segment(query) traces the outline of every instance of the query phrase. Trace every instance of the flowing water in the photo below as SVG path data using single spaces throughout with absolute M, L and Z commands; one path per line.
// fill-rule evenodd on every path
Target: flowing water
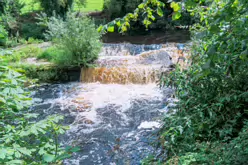
M 81 82 L 77 82 L 62 84 L 45 85 L 40 87 L 33 95 L 35 105 L 32 110 L 41 114 L 40 119 L 52 114 L 61 114 L 65 117 L 63 124 L 70 125 L 70 128 L 65 135 L 61 138 L 61 142 L 65 145 L 79 146 L 81 151 L 68 160 L 63 162 L 67 165 L 108 165 L 121 164 L 139 165 L 140 161 L 155 151 L 160 151 L 151 144 L 157 136 L 153 136 L 161 125 L 161 118 L 167 109 L 166 102 L 171 96 L 173 92 L 169 89 L 160 90 L 156 83 L 159 77 L 160 71 L 169 72 L 173 63 L 173 56 L 176 56 L 177 49 L 173 44 L 157 45 L 108 44 L 105 44 L 95 68 L 86 69 L 82 69 L 80 78 Z

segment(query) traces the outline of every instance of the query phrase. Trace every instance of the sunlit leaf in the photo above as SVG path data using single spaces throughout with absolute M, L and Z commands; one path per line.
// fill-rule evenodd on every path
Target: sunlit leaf
M 143 9 L 144 7 L 144 3 L 141 3 L 138 7 L 138 8 Z
M 97 30 L 99 31 L 97 32 L 102 32 L 103 28 L 103 27 L 104 26 L 100 25 Z
M 174 20 L 178 20 L 181 16 L 181 13 L 179 12 L 174 12 L 172 16 L 173 21 Z
M 163 12 L 161 8 L 159 6 L 157 9 L 157 14 L 162 17 L 163 16 Z
M 55 158 L 55 156 L 50 154 L 45 154 L 44 156 L 43 154 L 43 159 L 44 161 L 50 163 L 48 162 L 53 162 L 53 161 Z
M 107 30 L 109 31 L 107 32 L 114 32 L 114 28 L 115 30 L 114 26 L 109 26 Z

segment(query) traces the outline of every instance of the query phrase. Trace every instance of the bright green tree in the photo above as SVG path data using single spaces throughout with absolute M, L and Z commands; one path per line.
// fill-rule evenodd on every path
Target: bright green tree
M 40 2 L 41 6 L 45 13 L 49 16 L 53 16 L 55 14 L 64 17 L 68 11 L 72 8 L 73 4 L 76 3 L 81 5 L 85 5 L 86 4 L 86 0 L 48 0 L 35 0 Z

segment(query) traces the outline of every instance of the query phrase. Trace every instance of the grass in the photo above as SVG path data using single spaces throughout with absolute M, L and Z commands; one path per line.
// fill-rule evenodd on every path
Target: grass
M 103 7 L 104 0 L 87 0 L 87 2 L 86 7 L 79 6 L 75 6 L 74 9 L 78 11 L 87 12 L 97 11 L 101 11 Z
M 101 11 L 103 7 L 104 0 L 87 0 L 87 2 L 86 7 L 82 6 L 75 5 L 74 8 L 74 10 L 84 12 Z M 22 8 L 22 11 L 21 9 L 22 14 L 28 13 L 34 11 L 40 10 L 40 6 L 39 3 L 38 3 L 33 0 L 19 0 L 24 4 L 26 5 Z
M 5 56 L 4 61 L 10 63 L 22 62 L 22 60 L 32 57 L 36 57 L 43 51 L 40 48 L 32 46 L 27 46 L 25 47 L 24 47 L 18 50 L 13 52 L 14 53 L 10 53 L 10 54 Z

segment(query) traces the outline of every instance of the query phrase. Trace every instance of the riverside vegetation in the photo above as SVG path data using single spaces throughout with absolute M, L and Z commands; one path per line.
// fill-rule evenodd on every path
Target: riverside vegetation
M 33 114 L 29 112 L 27 108 L 32 104 L 31 99 L 27 96 L 30 96 L 25 87 L 25 84 L 31 83 L 23 75 L 19 73 L 20 71 L 11 68 L 5 65 L 1 56 L 0 77 L 0 108 L 1 112 L 0 119 L 1 119 L 0 126 L 0 164 L 7 164 L 11 165 L 16 164 L 47 164 L 53 162 L 59 163 L 63 159 L 69 157 L 71 153 L 76 151 L 79 149 L 70 147 L 62 148 L 58 142 L 58 138 L 59 134 L 63 134 L 68 128 L 57 123 L 64 118 L 61 116 L 51 116 L 43 120 L 38 121 L 34 120 L 37 116 L 37 114 Z
M 168 77 L 162 77 L 160 86 L 169 86 L 175 89 L 175 95 L 179 100 L 176 108 L 169 111 L 164 118 L 164 125 L 161 129 L 156 143 L 163 148 L 164 153 L 159 156 L 149 156 L 142 164 L 235 164 L 239 165 L 248 163 L 248 71 L 248 47 L 247 43 L 248 33 L 248 10 L 248 0 L 196 0 L 177 1 L 166 4 L 157 0 L 147 0 L 137 6 L 134 13 L 129 13 L 122 18 L 116 19 L 105 26 L 101 26 L 98 30 L 113 32 L 117 27 L 120 32 L 125 32 L 131 26 L 130 22 L 140 20 L 148 28 L 160 16 L 164 16 L 167 9 L 174 9 L 169 12 L 168 16 L 175 20 L 183 18 L 183 13 L 193 16 L 196 21 L 191 28 L 192 35 L 191 66 L 181 72 L 179 68 L 170 73 Z M 64 148 L 59 145 L 58 138 L 67 128 L 59 124 L 60 116 L 52 116 L 39 122 L 33 120 L 38 116 L 27 111 L 31 103 L 27 87 L 33 83 L 22 75 L 22 71 L 16 64 L 28 57 L 37 57 L 41 59 L 46 59 L 58 65 L 62 63 L 61 60 L 68 61 L 65 65 L 84 66 L 90 66 L 96 58 L 101 46 L 99 41 L 100 35 L 94 29 L 94 25 L 88 18 L 78 17 L 71 13 L 63 12 L 56 12 L 62 18 L 54 17 L 48 18 L 41 15 L 40 20 L 43 24 L 35 25 L 37 31 L 44 31 L 48 28 L 47 35 L 56 45 L 44 51 L 40 49 L 31 47 L 16 52 L 12 52 L 1 48 L 0 63 L 0 108 L 1 112 L 0 133 L 0 164 L 39 164 L 60 163 L 64 159 L 68 157 L 79 148 L 68 147 Z M 4 1 L 0 5 L 0 45 L 10 47 L 27 41 L 20 38 L 18 22 L 16 18 L 20 17 L 21 4 L 16 1 Z M 75 30 L 82 35 L 88 36 L 93 35 L 92 40 L 87 40 L 76 33 L 71 33 Z M 71 44 L 70 50 L 62 46 L 67 44 Z M 30 42 L 41 42 L 35 39 L 29 38 Z M 70 5 L 68 6 L 61 11 L 69 11 Z M 72 38 L 79 42 L 71 42 Z
M 199 18 L 199 23 L 194 24 L 191 28 L 192 35 L 191 66 L 181 72 L 180 69 L 176 69 L 167 77 L 162 77 L 161 82 L 161 86 L 167 86 L 175 88 L 175 94 L 179 101 L 176 108 L 168 113 L 164 118 L 164 125 L 161 130 L 157 143 L 163 148 L 164 153 L 157 157 L 151 156 L 144 160 L 143 164 L 223 164 L 235 164 L 239 165 L 248 163 L 248 106 L 248 48 L 247 41 L 248 35 L 247 31 L 248 25 L 248 1 L 244 0 L 215 0 L 211 1 L 205 0 L 196 1 L 192 0 L 187 0 L 184 2 L 173 2 L 169 5 L 173 8 L 172 18 L 175 20 L 180 19 L 182 10 L 187 10 L 191 15 Z M 99 28 L 99 30 L 108 31 L 113 31 L 117 27 L 120 32 L 125 32 L 130 25 L 129 21 L 136 21 L 140 13 L 145 14 L 144 24 L 147 28 L 155 19 L 154 14 L 163 15 L 162 11 L 166 5 L 160 1 L 156 0 L 148 0 L 140 4 L 134 13 L 130 13 L 121 19 L 117 19 L 105 26 Z
M 29 75 L 31 70 L 36 73 L 30 76 L 39 74 L 36 71 L 40 66 L 28 64 L 25 60 L 31 57 L 46 58 L 42 49 L 33 46 L 29 46 L 12 51 L 4 48 L 14 46 L 13 42 L 22 43 L 21 41 L 35 43 L 36 39 L 30 39 L 26 41 L 20 38 L 18 32 L 15 34 L 15 26 L 18 25 L 15 19 L 19 17 L 21 7 L 18 1 L 0 1 L 0 44 L 3 48 L 0 48 L 0 164 L 7 164 L 11 165 L 18 164 L 61 164 L 63 160 L 69 157 L 75 152 L 79 150 L 77 147 L 65 146 L 61 147 L 59 140 L 59 135 L 64 133 L 69 128 L 60 124 L 63 117 L 58 115 L 54 115 L 38 121 L 38 114 L 31 113 L 28 109 L 33 102 L 29 97 L 30 86 L 34 83 L 29 79 L 24 74 Z M 91 20 L 84 17 L 75 17 L 74 14 L 69 13 L 64 19 L 52 17 L 47 23 L 48 29 L 47 34 L 54 43 L 53 50 L 56 50 L 56 55 L 52 59 L 53 65 L 60 64 L 75 66 L 88 66 L 96 59 L 101 47 L 99 40 L 100 36 L 97 32 Z M 66 47 L 65 44 L 70 44 L 70 49 L 61 49 Z M 59 25 L 59 29 L 55 29 L 55 25 Z M 79 42 L 71 42 L 71 40 L 76 40 Z M 87 36 L 91 36 L 88 40 L 86 40 Z M 46 72 L 43 76 L 47 76 L 48 72 Z M 49 49 L 45 52 L 50 54 Z

